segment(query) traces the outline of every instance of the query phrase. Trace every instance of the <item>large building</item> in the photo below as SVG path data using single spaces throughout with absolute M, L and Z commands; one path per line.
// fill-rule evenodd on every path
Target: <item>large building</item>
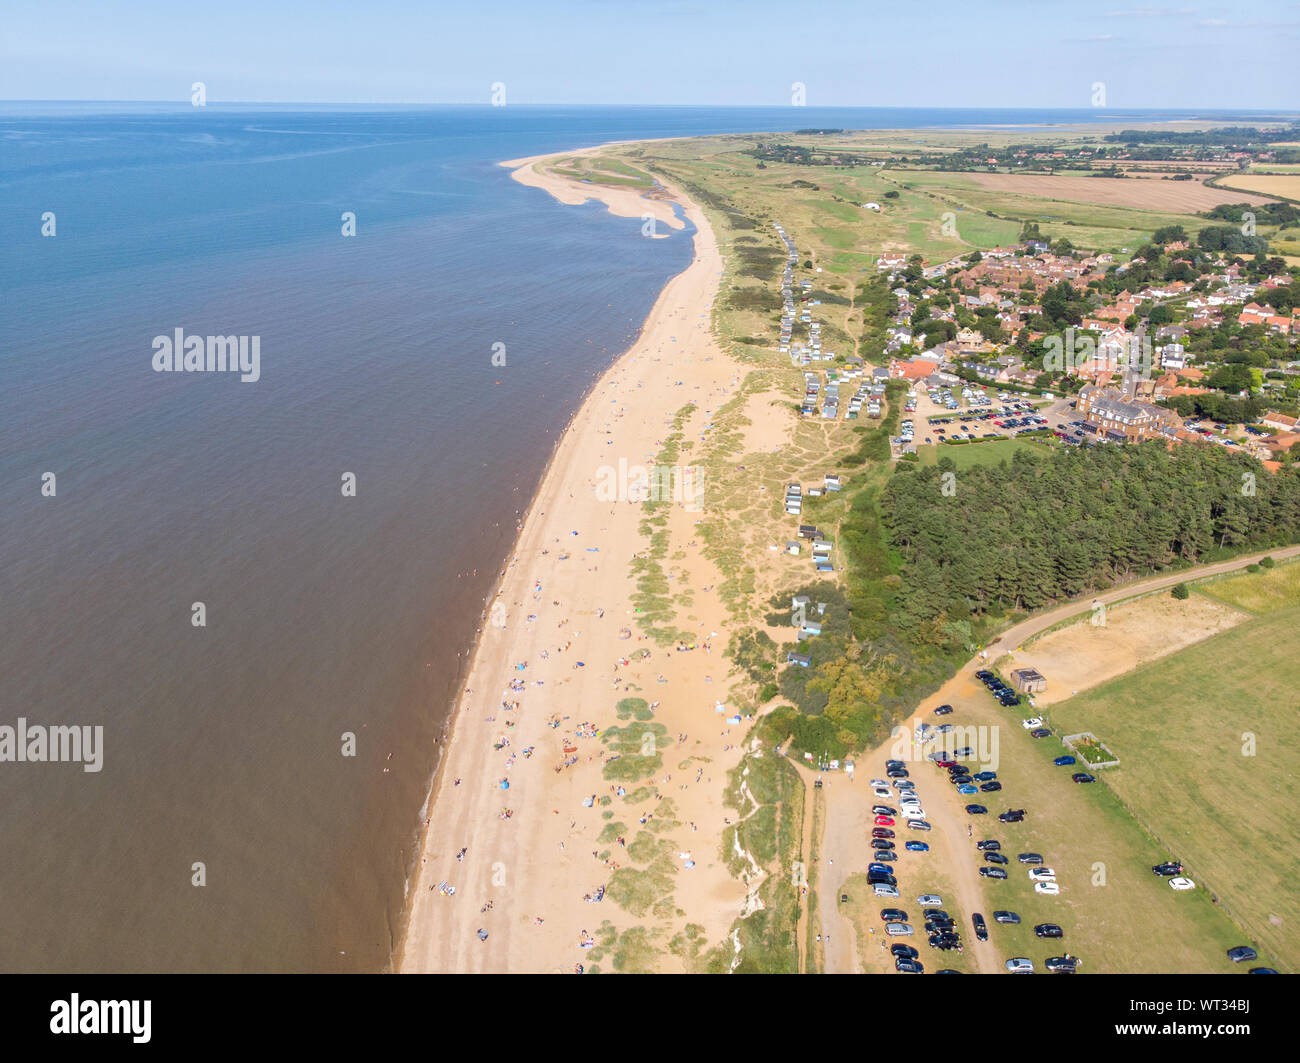
M 1122 392 L 1113 388 L 1089 385 L 1081 389 L 1077 402 L 1077 409 L 1081 417 L 1096 428 L 1101 437 L 1124 442 L 1136 442 L 1161 436 L 1162 427 L 1177 422 L 1178 418 L 1171 410 L 1141 402 L 1132 401 Z

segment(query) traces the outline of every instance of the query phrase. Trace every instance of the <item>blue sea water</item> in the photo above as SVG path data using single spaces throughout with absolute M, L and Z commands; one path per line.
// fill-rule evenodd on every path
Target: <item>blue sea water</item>
M 497 160 L 618 140 L 809 127 L 882 128 L 1071 123 L 1162 115 L 1089 112 L 554 107 L 362 109 L 0 103 L 0 723 L 104 725 L 104 770 L 89 774 L 70 764 L 0 764 L 0 968 L 8 970 L 379 970 L 389 965 L 437 744 L 488 591 L 557 436 L 592 381 L 630 342 L 664 282 L 690 261 L 690 231 L 646 241 L 638 220 L 614 218 L 594 203 L 573 209 L 512 181 Z M 175 331 L 260 337 L 261 378 L 153 372 L 153 338 Z M 355 213 L 357 236 L 340 235 L 342 212 Z M 357 735 L 357 757 L 341 756 L 345 733 Z M 205 604 L 206 627 L 192 625 L 194 602 Z M 41 494 L 44 473 L 56 474 L 54 498 Z M 356 497 L 339 490 L 347 472 L 356 474 Z M 48 211 L 58 234 L 40 235 Z

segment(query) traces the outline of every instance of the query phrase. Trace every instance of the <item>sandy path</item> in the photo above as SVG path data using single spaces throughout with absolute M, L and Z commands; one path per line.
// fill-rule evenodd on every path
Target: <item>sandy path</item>
M 712 341 L 709 313 L 723 264 L 705 216 L 678 195 L 697 232 L 693 264 L 666 285 L 633 347 L 602 376 L 558 445 L 488 615 L 454 719 L 454 734 L 436 782 L 399 963 L 401 971 L 568 972 L 589 958 L 579 942 L 607 919 L 622 928 L 641 923 L 612 903 L 586 904 L 583 897 L 609 881 L 613 867 L 592 854 L 612 849 L 611 861 L 631 864 L 616 842 L 596 842 L 606 822 L 626 822 L 629 844 L 663 797 L 674 802 L 675 902 L 714 944 L 725 936 L 744 901 L 744 884 L 733 882 L 718 858 L 726 814 L 721 798 L 725 773 L 742 754 L 713 704 L 728 697 L 722 606 L 708 590 L 718 577 L 688 537 L 698 515 L 677 504 L 672 511 L 673 550 L 686 556 L 671 562 L 675 590 L 689 585 L 695 600 L 677 615 L 678 627 L 698 628 L 700 649 L 679 654 L 638 638 L 629 561 L 646 543 L 638 528 L 644 515 L 641 505 L 601 500 L 594 489 L 601 466 L 651 465 L 677 411 L 691 400 L 699 404 L 684 433 L 691 440 L 739 383 L 739 370 Z M 615 704 L 633 684 L 647 701 L 660 701 L 654 717 L 686 742 L 669 748 L 652 786 L 657 796 L 632 807 L 616 795 L 601 771 L 605 747 L 590 729 L 616 725 Z M 620 657 L 642 647 L 652 651 L 649 660 L 618 666 Z M 610 821 L 584 800 L 610 796 Z M 523 161 L 523 182 L 553 189 Z M 450 897 L 437 888 L 443 882 L 456 886 Z M 621 640 L 623 626 L 636 634 Z

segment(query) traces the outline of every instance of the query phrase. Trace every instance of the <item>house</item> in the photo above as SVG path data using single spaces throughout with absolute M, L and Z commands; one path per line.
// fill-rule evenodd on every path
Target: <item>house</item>
M 1298 418 L 1271 411 L 1260 420 L 1262 424 L 1288 433 L 1297 431 Z
M 1169 410 L 1142 402 L 1131 401 L 1121 392 L 1113 388 L 1088 385 L 1080 390 L 1077 402 L 1077 412 L 1100 436 L 1119 442 L 1134 442 L 1157 437 L 1164 425 L 1176 423 L 1178 418 Z
M 908 361 L 892 359 L 888 371 L 889 376 L 896 379 L 904 379 L 910 381 L 923 380 L 938 370 L 938 365 L 935 361 L 926 359 L 915 359 Z
M 1026 693 L 1037 693 L 1043 691 L 1046 685 L 1045 678 L 1034 668 L 1020 668 L 1011 671 L 1012 684 L 1020 691 Z

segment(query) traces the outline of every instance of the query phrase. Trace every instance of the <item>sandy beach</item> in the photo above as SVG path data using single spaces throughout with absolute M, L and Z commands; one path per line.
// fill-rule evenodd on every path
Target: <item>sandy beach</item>
M 573 972 L 590 964 L 588 943 L 606 920 L 618 931 L 647 922 L 597 895 L 619 865 L 631 864 L 624 847 L 652 820 L 672 849 L 671 924 L 698 924 L 707 942 L 723 940 L 745 902 L 746 886 L 730 876 L 719 855 L 730 811 L 722 804 L 726 773 L 739 762 L 742 726 L 729 727 L 715 706 L 728 700 L 725 611 L 712 590 L 719 574 L 691 537 L 700 513 L 679 502 L 671 508 L 674 592 L 691 587 L 693 603 L 678 613 L 676 626 L 697 632 L 692 650 L 660 646 L 644 636 L 635 618 L 633 556 L 646 548 L 642 504 L 596 491 L 603 467 L 652 466 L 679 410 L 693 402 L 682 436 L 693 440 L 740 383 L 742 369 L 719 349 L 711 335 L 710 310 L 724 266 L 704 214 L 669 186 L 651 199 L 633 190 L 582 184 L 537 171 L 534 158 L 509 161 L 515 179 L 571 204 L 599 198 L 616 216 L 645 216 L 681 230 L 674 202 L 696 228 L 693 262 L 664 286 L 635 343 L 598 381 L 560 441 L 487 612 L 434 788 L 397 965 L 402 972 Z M 609 751 L 597 734 L 619 723 L 615 705 L 626 695 L 644 698 L 672 740 L 656 778 L 618 786 L 602 774 Z M 626 823 L 626 836 L 596 840 L 609 824 Z M 683 970 L 671 953 L 655 963 L 660 970 Z

